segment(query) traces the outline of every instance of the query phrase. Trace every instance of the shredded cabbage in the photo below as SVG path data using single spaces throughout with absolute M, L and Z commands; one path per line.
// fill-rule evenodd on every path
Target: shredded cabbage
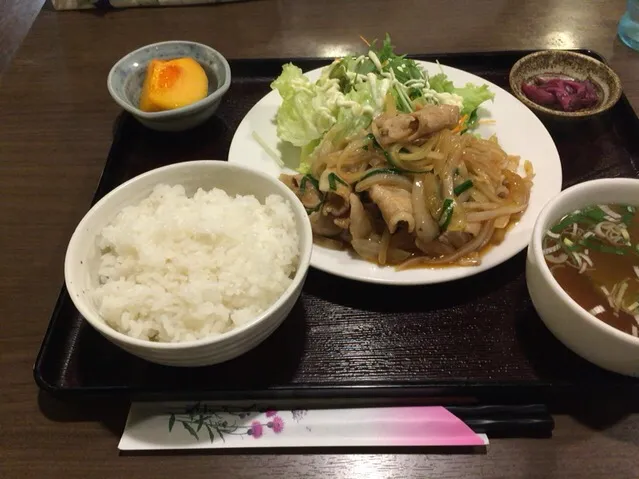
M 283 66 L 282 74 L 270 85 L 282 96 L 282 103 L 276 115 L 277 134 L 279 138 L 301 148 L 299 172 L 308 173 L 312 154 L 327 131 L 332 128 L 337 128 L 339 134 L 334 138 L 345 138 L 354 133 L 369 126 L 373 118 L 384 111 L 384 101 L 389 91 L 399 112 L 410 112 L 425 104 L 450 104 L 459 106 L 463 120 L 463 130 L 472 129 L 476 124 L 478 106 L 495 96 L 486 85 L 477 86 L 469 83 L 462 87 L 457 87 L 442 73 L 430 77 L 414 60 L 395 54 L 388 34 L 379 50 L 374 50 L 374 44 L 366 55 L 344 57 L 336 60 L 324 70 L 317 82 L 311 82 L 299 68 L 290 63 Z

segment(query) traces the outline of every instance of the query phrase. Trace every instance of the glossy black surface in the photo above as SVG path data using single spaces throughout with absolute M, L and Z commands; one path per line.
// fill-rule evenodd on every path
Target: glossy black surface
M 115 394 L 149 398 L 281 398 L 360 399 L 367 403 L 406 403 L 431 398 L 467 398 L 509 402 L 523 402 L 565 394 L 591 394 L 616 388 L 627 392 L 637 390 L 638 381 L 605 372 L 574 355 L 552 336 L 534 311 L 526 287 L 524 272 L 525 251 L 503 264 L 471 278 L 435 286 L 402 288 L 371 285 L 337 278 L 311 269 L 301 299 L 283 325 L 258 348 L 231 362 L 207 368 L 179 369 L 154 365 L 133 357 L 110 344 L 82 320 L 63 289 L 35 366 L 34 374 L 39 386 L 59 395 Z M 197 129 L 176 135 L 149 131 L 125 114 L 115 124 L 115 140 L 95 199 L 134 175 L 169 163 L 201 159 L 225 160 L 234 130 L 251 106 L 269 91 L 269 84 L 287 60 L 232 60 L 233 84 L 215 117 Z M 561 156 L 565 186 L 601 177 L 637 177 L 638 144 L 636 140 L 639 121 L 624 96 L 608 114 L 594 119 L 576 122 L 553 122 L 542 118 L 556 143 Z M 417 58 L 432 60 L 469 71 L 507 89 L 509 67 L 528 51 L 474 54 L 438 55 Z M 327 60 L 294 60 L 305 71 L 326 64 Z

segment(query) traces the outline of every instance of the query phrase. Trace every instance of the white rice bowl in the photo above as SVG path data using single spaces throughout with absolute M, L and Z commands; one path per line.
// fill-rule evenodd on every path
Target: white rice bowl
M 151 195 L 136 205 L 124 208 L 110 224 L 103 229 L 97 240 L 100 253 L 98 272 L 99 284 L 92 295 L 101 316 L 110 327 L 133 338 L 158 342 L 183 342 L 219 335 L 251 322 L 278 300 L 292 282 L 300 260 L 299 239 L 291 206 L 281 195 L 268 195 L 263 204 L 251 195 L 230 196 L 222 189 L 198 190 L 193 197 L 188 197 L 183 186 L 169 186 L 162 184 L 155 187 Z

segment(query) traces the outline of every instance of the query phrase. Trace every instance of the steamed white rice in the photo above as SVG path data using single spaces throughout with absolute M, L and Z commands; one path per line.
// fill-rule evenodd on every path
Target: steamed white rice
M 262 205 L 254 196 L 230 196 L 220 189 L 208 191 L 199 190 L 190 199 L 182 186 L 158 185 L 150 196 L 137 205 L 123 209 L 112 223 L 103 229 L 97 243 L 101 252 L 98 272 L 100 285 L 93 294 L 101 315 L 111 327 L 134 338 L 164 342 L 179 342 L 221 334 L 253 320 L 276 301 L 291 283 L 299 261 L 299 241 L 290 204 L 282 196 L 270 195 Z

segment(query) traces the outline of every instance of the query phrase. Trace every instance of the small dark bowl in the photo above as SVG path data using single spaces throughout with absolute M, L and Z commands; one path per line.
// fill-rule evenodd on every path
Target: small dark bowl
M 560 119 L 582 119 L 589 118 L 602 113 L 613 107 L 620 98 L 622 91 L 621 83 L 617 74 L 609 67 L 603 63 L 589 56 L 574 52 L 559 50 L 547 50 L 530 54 L 517 61 L 511 69 L 509 79 L 511 90 L 516 97 L 532 110 L 544 115 Z M 554 73 L 568 76 L 581 81 L 590 80 L 597 89 L 601 100 L 593 107 L 571 112 L 567 112 L 542 106 L 529 99 L 521 90 L 521 85 L 534 77 L 548 73 Z

